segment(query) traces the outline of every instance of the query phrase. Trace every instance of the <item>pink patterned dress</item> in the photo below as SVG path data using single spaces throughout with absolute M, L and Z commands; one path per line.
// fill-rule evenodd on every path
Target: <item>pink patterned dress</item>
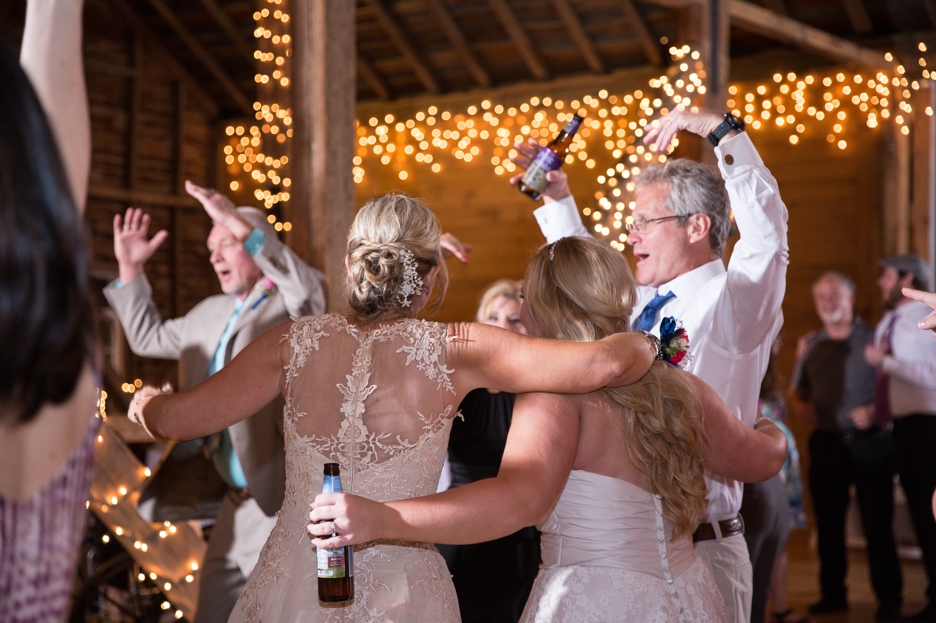
M 30 623 L 64 621 L 67 615 L 74 582 L 79 547 L 86 528 L 86 504 L 92 472 L 94 445 L 101 419 L 93 417 L 83 438 L 59 472 L 47 486 L 27 501 L 17 502 L 0 497 L 0 620 L 4 623 Z

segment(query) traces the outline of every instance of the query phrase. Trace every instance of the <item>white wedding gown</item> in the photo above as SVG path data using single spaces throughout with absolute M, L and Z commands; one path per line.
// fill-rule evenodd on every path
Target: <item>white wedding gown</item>
M 231 622 L 299 623 L 318 622 L 460 622 L 457 599 L 446 564 L 432 544 L 380 541 L 354 546 L 354 601 L 341 605 L 320 605 L 317 592 L 316 551 L 306 530 L 311 503 L 322 488 L 324 463 L 339 462 L 343 490 L 381 502 L 434 494 L 445 457 L 453 414 L 457 406 L 445 363 L 447 327 L 443 324 L 404 319 L 365 332 L 341 316 L 327 315 L 296 320 L 287 338 L 293 352 L 287 374 L 287 397 L 284 417 L 287 478 L 285 501 L 272 532 L 232 614 Z
M 707 567 L 695 554 L 689 536 L 671 542 L 672 530 L 661 514 L 660 500 L 654 495 L 626 481 L 585 471 L 573 470 L 556 506 L 541 526 L 542 564 L 520 623 L 608 623 L 613 622 L 644 623 L 727 622 L 727 614 L 723 599 Z

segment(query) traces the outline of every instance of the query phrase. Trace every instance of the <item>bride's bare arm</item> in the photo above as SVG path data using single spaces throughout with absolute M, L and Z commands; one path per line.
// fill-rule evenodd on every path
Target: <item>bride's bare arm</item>
M 505 450 L 497 477 L 479 481 L 438 494 L 383 504 L 349 494 L 322 494 L 318 496 L 310 514 L 309 534 L 325 536 L 331 534 L 331 521 L 335 521 L 338 537 L 314 541 L 316 546 L 328 548 L 386 538 L 410 541 L 460 544 L 480 542 L 502 537 L 537 522 L 549 511 L 560 495 L 572 467 L 578 445 L 579 409 L 576 397 L 541 394 L 528 394 L 517 397 Z
M 533 338 L 495 327 L 473 323 L 453 323 L 448 329 L 447 365 L 455 370 L 454 380 L 460 395 L 480 387 L 516 393 L 543 392 L 583 394 L 608 386 L 626 385 L 640 379 L 649 369 L 655 355 L 648 339 L 637 333 L 616 334 L 595 342 L 571 342 Z
M 707 469 L 722 477 L 743 482 L 762 482 L 777 474 L 785 461 L 787 454 L 787 442 L 785 434 L 773 424 L 761 425 L 754 429 L 744 424 L 732 413 L 724 402 L 711 387 L 697 377 L 687 374 L 703 405 L 706 431 L 709 441 L 709 454 L 706 465 Z
M 221 370 L 196 386 L 177 394 L 148 397 L 131 407 L 152 437 L 159 439 L 188 440 L 215 433 L 252 415 L 269 403 L 283 390 L 285 379 L 285 367 L 289 364 L 290 346 L 282 338 L 290 332 L 292 320 L 272 329 L 252 342 Z

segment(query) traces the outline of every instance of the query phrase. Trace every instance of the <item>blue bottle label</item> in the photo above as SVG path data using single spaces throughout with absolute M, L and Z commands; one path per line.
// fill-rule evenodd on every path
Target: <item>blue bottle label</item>
M 546 174 L 561 167 L 563 159 L 547 148 L 542 148 L 534 159 L 524 176 L 522 180 L 524 184 L 539 193 L 543 192 L 548 184 Z
M 317 576 L 321 578 L 338 579 L 348 577 L 353 577 L 353 548 L 349 546 L 332 549 L 318 549 L 316 554 L 317 558 Z M 333 476 L 325 475 L 323 483 L 322 493 L 343 493 L 340 476 Z M 345 572 L 345 561 L 347 557 L 347 576 Z

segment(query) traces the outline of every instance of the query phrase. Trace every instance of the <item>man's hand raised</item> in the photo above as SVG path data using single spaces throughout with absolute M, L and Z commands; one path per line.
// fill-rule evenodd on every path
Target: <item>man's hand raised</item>
M 567 197 L 571 196 L 566 173 L 560 169 L 548 172 L 546 178 L 549 183 L 542 194 L 543 197 L 558 201 Z M 529 138 L 526 144 L 517 143 L 513 146 L 518 153 L 509 159 L 523 169 L 527 169 L 541 148 L 538 142 L 534 138 Z M 508 180 L 513 185 L 518 185 L 524 174 L 522 171 Z
M 202 187 L 186 180 L 185 187 L 187 192 L 201 203 L 207 213 L 214 223 L 228 229 L 242 243 L 247 240 L 253 229 L 252 225 L 238 213 L 236 207 L 230 199 L 216 190 Z
M 128 208 L 124 217 L 119 214 L 115 215 L 113 223 L 114 235 L 114 251 L 118 264 L 120 281 L 124 284 L 131 282 L 143 272 L 143 267 L 145 263 L 168 236 L 168 231 L 160 230 L 149 240 L 148 235 L 148 230 L 150 223 L 150 216 L 144 213 L 142 209 Z
M 648 126 L 643 141 L 655 151 L 663 152 L 668 149 L 674 137 L 681 131 L 687 131 L 706 138 L 724 121 L 724 114 L 714 110 L 700 107 L 685 107 L 680 105 L 660 119 L 654 121 Z M 732 130 L 722 138 L 724 140 L 737 134 L 738 130 Z

